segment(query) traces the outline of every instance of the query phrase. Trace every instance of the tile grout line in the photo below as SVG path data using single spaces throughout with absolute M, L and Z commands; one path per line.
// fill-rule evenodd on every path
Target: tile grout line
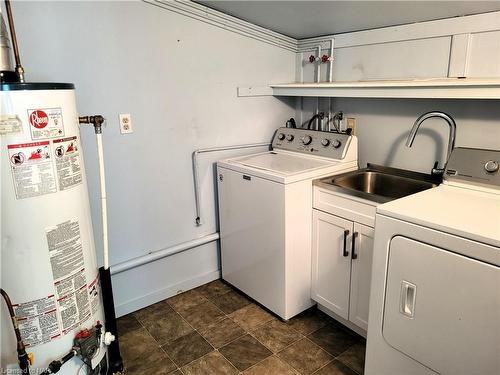
M 226 318 L 230 320 L 239 327 L 243 330 L 243 334 L 233 340 L 230 341 L 220 348 L 224 347 L 232 342 L 233 342 L 239 339 L 244 336 L 247 332 L 247 331 L 236 322 L 227 314 L 224 312 Z M 229 359 L 225 357 L 223 353 L 218 350 L 221 348 L 217 349 L 216 349 L 229 364 L 240 374 L 242 373 Z M 229 292 L 230 291 L 226 292 L 229 293 Z
M 356 343 L 352 345 L 344 351 L 342 352 L 337 356 L 333 359 L 335 360 L 335 359 L 343 364 L 349 368 L 356 373 L 356 374 L 361 375 L 358 371 L 351 367 L 351 365 L 345 362 L 340 359 L 338 359 L 341 355 L 345 353 L 355 345 L 356 345 Z
M 140 320 L 136 318 L 141 324 L 146 331 L 153 339 L 159 346 L 159 347 L 172 362 L 176 367 L 176 370 L 171 371 L 173 372 L 177 370 L 179 370 L 182 374 L 181 366 L 178 365 L 171 356 L 167 353 L 163 347 L 178 339 L 187 335 L 188 334 L 178 337 L 177 339 L 173 340 L 167 340 L 167 342 L 162 345 L 159 341 L 155 339 L 155 338 L 148 329 L 144 326 Z M 190 323 L 185 320 L 183 316 L 179 313 L 177 309 L 168 302 L 168 299 L 164 299 L 166 300 L 160 301 L 161 302 L 165 301 L 168 306 L 172 309 L 172 312 L 179 316 L 179 318 L 187 324 L 193 331 L 197 332 L 197 331 Z M 180 293 L 176 295 L 179 295 L 183 293 Z
M 208 355 L 215 351 L 219 353 L 239 374 L 240 371 L 228 359 L 203 336 L 202 332 L 198 330 L 187 321 L 176 308 L 169 303 L 167 298 L 167 304 L 172 308 L 175 313 L 179 315 L 182 320 L 186 322 L 193 330 L 193 331 L 198 333 L 205 342 L 212 347 L 213 350 L 198 358 L 178 368 L 179 371 L 184 374 L 183 370 L 181 369 Z M 205 300 L 208 302 L 211 302 L 223 315 L 222 319 L 212 323 L 220 322 L 226 318 L 230 318 L 228 315 L 212 302 L 211 298 L 207 298 L 204 294 L 200 293 Z M 231 292 L 231 290 L 226 291 L 226 292 L 213 296 L 214 298 Z M 202 302 L 192 307 L 198 306 L 206 302 Z M 234 341 L 243 336 L 242 335 L 232 341 Z M 235 324 L 239 325 L 231 319 Z M 173 363 L 177 365 L 173 360 Z
M 310 339 L 308 336 L 322 328 L 319 328 L 319 329 L 310 333 L 306 338 L 307 339 L 312 343 L 317 346 L 328 354 L 332 357 L 332 360 L 331 360 L 324 365 L 319 368 L 311 374 L 313 375 L 323 368 L 327 366 L 331 363 L 336 360 L 346 366 L 354 372 L 359 375 L 361 375 L 354 369 L 348 364 L 338 358 L 343 354 L 353 347 L 356 343 L 353 344 L 343 351 L 336 356 L 333 355 L 325 349 L 320 346 Z
M 241 308 L 236 310 L 229 314 L 224 313 L 226 318 L 230 320 L 239 327 L 243 330 L 243 334 L 232 340 L 228 342 L 221 347 L 222 348 L 236 341 L 241 338 L 250 333 L 235 321 L 234 321 L 230 315 L 237 311 L 242 309 L 252 304 L 251 300 L 248 305 L 246 305 Z M 239 370 L 229 359 L 224 356 L 224 354 L 217 349 L 217 350 L 230 365 L 239 373 L 237 374 L 241 374 L 245 371 L 249 369 L 248 368 L 242 371 Z M 249 368 L 250 368 L 254 366 L 250 366 Z
M 178 369 L 179 371 L 180 369 L 178 366 L 163 348 L 163 347 L 156 339 L 146 327 L 141 320 L 139 320 L 134 314 L 134 318 L 139 322 L 141 326 L 146 332 L 153 340 L 158 346 L 158 347 L 166 356 L 176 367 L 176 370 L 171 371 L 170 374 Z

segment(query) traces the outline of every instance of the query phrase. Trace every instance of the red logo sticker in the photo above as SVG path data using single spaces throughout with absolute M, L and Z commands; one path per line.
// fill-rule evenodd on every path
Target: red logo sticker
M 49 122 L 49 119 L 47 115 L 44 111 L 40 110 L 35 110 L 30 114 L 29 119 L 30 124 L 36 128 L 41 129 L 47 126 Z

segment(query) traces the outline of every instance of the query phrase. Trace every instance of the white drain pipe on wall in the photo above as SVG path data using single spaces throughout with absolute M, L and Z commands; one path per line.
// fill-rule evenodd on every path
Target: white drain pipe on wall
M 219 239 L 219 233 L 216 232 L 200 238 L 181 243 L 167 248 L 151 252 L 146 255 L 137 257 L 132 259 L 115 265 L 111 267 L 111 275 L 113 275 L 150 263 L 163 258 L 177 254 L 184 251 L 216 241 Z
M 334 40 L 332 37 L 331 42 L 330 48 L 329 65 L 329 76 L 328 80 L 329 82 L 333 82 L 333 70 L 334 52 Z
M 252 144 L 248 144 L 229 146 L 218 147 L 199 149 L 194 151 L 192 155 L 193 169 L 193 175 L 195 192 L 195 196 L 196 216 L 195 221 L 198 226 L 202 224 L 201 211 L 201 201 L 199 181 L 198 162 L 198 158 L 199 154 L 206 153 L 225 151 L 240 149 L 252 148 L 261 147 L 268 147 L 272 144 L 268 143 L 254 143 Z
M 141 256 L 122 262 L 111 267 L 111 274 L 115 275 L 140 266 L 168 257 L 194 248 L 200 246 L 219 240 L 220 236 L 219 232 L 215 232 L 199 238 L 188 241 L 159 250 L 153 251 L 148 254 Z M 208 148 L 195 150 L 192 155 L 193 163 L 193 175 L 195 191 L 196 215 L 196 225 L 202 225 L 201 214 L 201 202 L 198 167 L 198 158 L 199 154 L 241 149 L 263 147 L 269 147 L 271 143 L 255 143 L 248 144 Z
M 106 189 L 105 175 L 104 162 L 104 155 L 102 139 L 102 133 L 98 132 L 100 133 L 96 133 L 96 142 L 97 146 L 99 170 L 100 182 L 101 204 L 102 230 L 103 252 L 103 263 L 104 269 L 109 269 L 109 256 L 108 233 L 107 204 Z

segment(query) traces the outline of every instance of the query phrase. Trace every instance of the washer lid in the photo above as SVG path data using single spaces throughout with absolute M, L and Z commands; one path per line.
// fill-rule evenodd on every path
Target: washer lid
M 331 161 L 320 160 L 315 158 L 272 152 L 266 152 L 268 153 L 257 154 L 231 159 L 227 161 L 231 163 L 236 163 L 253 168 L 255 168 L 285 175 L 292 175 L 329 166 L 336 164 Z

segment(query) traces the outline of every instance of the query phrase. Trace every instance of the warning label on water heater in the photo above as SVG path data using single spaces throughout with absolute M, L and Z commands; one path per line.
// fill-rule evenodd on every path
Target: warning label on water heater
M 64 129 L 62 113 L 62 108 L 45 108 L 43 109 L 28 109 L 28 119 L 30 126 L 31 135 L 33 140 L 45 139 L 64 136 Z
M 57 174 L 58 178 L 59 190 L 65 190 L 82 182 L 82 171 L 81 167 L 79 147 L 76 136 L 53 140 L 53 145 Z
M 77 220 L 73 219 L 64 222 L 52 228 L 48 228 L 46 232 L 51 266 L 52 270 L 56 295 L 57 306 L 60 316 L 62 334 L 66 334 L 76 328 L 91 317 L 91 307 L 87 283 L 85 274 L 83 250 L 81 242 L 79 224 Z
M 48 342 L 61 336 L 60 332 L 56 310 L 55 297 L 56 296 L 52 295 L 47 297 L 24 303 L 13 305 L 23 340 L 26 346 L 31 347 Z
M 7 146 L 14 186 L 17 199 L 21 199 L 33 197 L 56 192 L 57 191 L 54 167 L 51 161 L 50 145 L 48 141 L 35 142 L 18 144 L 12 144 Z

